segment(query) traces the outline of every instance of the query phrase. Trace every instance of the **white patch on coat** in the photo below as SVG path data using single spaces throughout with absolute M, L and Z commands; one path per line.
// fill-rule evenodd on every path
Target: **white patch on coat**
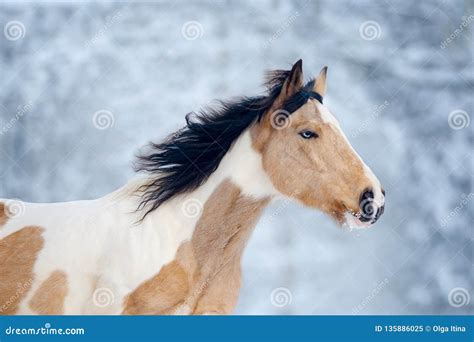
M 223 159 L 219 168 L 222 167 L 224 174 L 231 174 L 231 179 L 242 191 L 244 195 L 258 199 L 270 196 L 282 196 L 274 186 L 263 167 L 262 156 L 252 146 L 252 141 L 249 130 L 246 130 L 237 140 Z

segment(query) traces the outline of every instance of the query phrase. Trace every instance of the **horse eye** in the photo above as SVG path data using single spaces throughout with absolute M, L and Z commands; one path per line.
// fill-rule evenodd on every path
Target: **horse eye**
M 305 139 L 317 138 L 318 136 L 318 134 L 312 131 L 306 130 L 303 131 L 299 133 L 301 137 L 303 137 Z

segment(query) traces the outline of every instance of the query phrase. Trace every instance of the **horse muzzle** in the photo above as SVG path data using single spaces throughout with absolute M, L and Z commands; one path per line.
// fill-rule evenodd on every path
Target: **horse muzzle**
M 367 189 L 361 194 L 359 202 L 359 209 L 357 212 L 351 211 L 346 212 L 345 216 L 345 222 L 349 227 L 354 228 L 367 228 L 374 224 L 381 216 L 384 212 L 385 206 L 385 192 L 386 191 L 382 190 L 382 199 L 375 199 L 374 193 L 372 189 Z

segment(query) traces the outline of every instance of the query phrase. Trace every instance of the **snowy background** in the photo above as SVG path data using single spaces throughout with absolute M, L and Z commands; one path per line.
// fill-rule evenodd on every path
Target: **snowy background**
M 473 255 L 472 130 L 474 70 L 473 65 L 474 6 L 472 1 L 215 1 L 116 3 L 1 3 L 0 13 L 0 197 L 42 202 L 97 198 L 117 188 L 133 177 L 131 165 L 136 150 L 150 140 L 158 140 L 184 124 L 184 114 L 209 104 L 213 99 L 262 93 L 262 76 L 265 69 L 286 68 L 302 57 L 307 78 L 316 75 L 324 64 L 329 66 L 327 103 L 357 150 L 380 179 L 387 193 L 386 212 L 372 230 L 351 232 L 341 229 L 323 214 L 284 201 L 269 206 L 246 251 L 244 261 L 244 283 L 236 314 L 460 314 L 473 312 Z M 97 114 L 111 121 L 97 121 Z

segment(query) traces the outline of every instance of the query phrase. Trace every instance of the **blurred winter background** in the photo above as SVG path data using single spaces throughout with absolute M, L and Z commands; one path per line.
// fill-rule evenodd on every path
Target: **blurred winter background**
M 263 70 L 288 67 L 302 57 L 307 78 L 315 75 L 323 65 L 329 65 L 327 104 L 339 119 L 351 142 L 382 182 L 388 195 L 385 214 L 372 230 L 348 232 L 322 214 L 284 201 L 269 206 L 245 253 L 243 284 L 237 314 L 459 314 L 473 312 L 473 210 L 472 175 L 473 55 L 474 6 L 472 1 L 233 1 L 209 1 L 116 2 L 98 3 L 50 2 L 34 3 L 2 2 L 0 12 L 0 197 L 45 202 L 95 198 L 116 189 L 133 177 L 131 165 L 136 150 L 150 140 L 158 140 L 184 124 L 184 114 L 209 104 L 213 99 L 260 94 Z

